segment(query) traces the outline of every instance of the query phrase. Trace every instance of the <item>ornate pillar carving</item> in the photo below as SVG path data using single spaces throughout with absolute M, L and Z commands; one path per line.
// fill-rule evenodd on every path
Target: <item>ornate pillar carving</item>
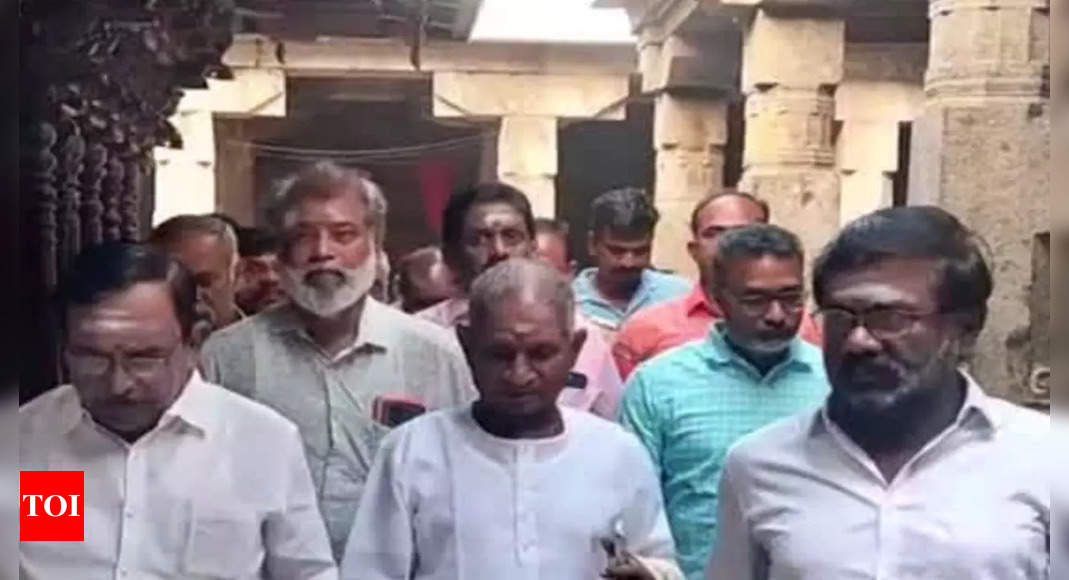
M 196 0 L 109 2 L 72 2 L 65 0 L 38 0 L 22 6 L 19 94 L 23 138 L 21 172 L 24 204 L 19 234 L 24 248 L 23 275 L 26 346 L 22 376 L 23 400 L 54 385 L 62 376 L 58 355 L 60 338 L 52 319 L 51 298 L 71 261 L 83 247 L 106 240 L 136 240 L 142 226 L 139 208 L 153 145 L 177 142 L 175 130 L 167 122 L 182 94 L 178 87 L 205 86 L 204 76 L 227 73 L 220 60 L 231 39 L 232 0 Z
M 809 256 L 814 256 L 834 234 L 839 224 L 839 177 L 836 170 L 833 131 L 835 115 L 835 91 L 842 78 L 845 35 L 844 20 L 831 12 L 809 14 L 793 11 L 781 14 L 769 8 L 758 7 L 744 33 L 742 76 L 742 85 L 746 98 L 746 128 L 743 173 L 740 188 L 769 201 L 775 221 L 799 235 Z
M 85 246 L 102 243 L 103 239 L 103 230 L 102 219 L 104 208 L 101 198 L 101 190 L 105 169 L 107 153 L 103 145 L 96 143 L 88 147 L 81 181 L 82 191 L 82 241 Z
M 724 149 L 727 139 L 727 100 L 706 95 L 692 96 L 677 96 L 666 92 L 657 96 L 654 102 L 654 145 L 656 153 L 655 203 L 661 216 L 657 229 L 654 248 L 654 262 L 658 267 L 667 268 L 685 275 L 696 275 L 696 266 L 685 250 L 687 242 L 692 238 L 689 219 L 696 203 L 706 196 L 722 190 L 724 169 Z
M 69 121 L 62 123 L 66 134 L 61 146 L 61 170 L 64 178 L 60 200 L 59 221 L 60 225 L 59 266 L 60 271 L 66 271 L 71 258 L 80 252 L 81 244 L 81 227 L 79 210 L 81 203 L 81 176 L 85 151 L 85 142 L 76 123 Z
M 1038 342 L 1048 338 L 1034 326 L 1032 287 L 1041 277 L 1034 256 L 1049 251 L 1043 244 L 1050 229 L 1048 205 L 1050 136 L 1049 91 L 1050 33 L 1049 0 L 929 0 L 931 37 L 925 86 L 926 98 L 924 113 L 914 122 L 911 159 L 909 203 L 935 203 L 951 211 L 982 236 L 991 248 L 996 284 L 986 328 L 978 343 L 972 371 L 991 392 L 1027 403 L 1042 403 L 1044 390 L 1035 386 L 1050 364 Z

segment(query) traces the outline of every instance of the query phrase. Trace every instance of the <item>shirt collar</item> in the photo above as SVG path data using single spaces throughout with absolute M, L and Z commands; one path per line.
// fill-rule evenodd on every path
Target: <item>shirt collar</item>
M 475 419 L 472 411 L 474 403 L 456 409 L 461 415 L 459 420 L 469 435 L 469 441 L 486 455 L 502 463 L 511 463 L 516 461 L 517 451 L 525 449 L 530 451 L 537 460 L 549 459 L 558 455 L 567 447 L 573 430 L 573 410 L 566 408 L 560 408 L 564 429 L 560 434 L 550 437 L 538 439 L 507 439 L 498 437 L 487 432 Z
M 1001 423 L 1001 418 L 993 398 L 987 395 L 979 384 L 964 368 L 960 373 L 966 382 L 966 394 L 964 403 L 957 419 L 956 424 L 963 427 L 973 427 L 990 431 L 997 430 Z
M 172 421 L 180 421 L 197 431 L 203 436 L 210 429 L 215 409 L 210 397 L 210 389 L 196 369 L 194 371 L 180 395 L 164 413 L 160 420 L 159 424 L 164 425 Z
M 752 367 L 753 365 L 744 359 L 727 341 L 724 321 L 717 321 L 711 327 L 706 342 L 709 348 L 703 349 L 703 352 L 710 363 L 720 366 L 737 365 Z M 786 360 L 776 366 L 784 368 L 797 368 L 812 370 L 812 363 L 801 356 L 802 341 L 796 335 L 788 347 L 788 354 Z
M 703 312 L 708 314 L 715 318 L 723 318 L 723 314 L 717 303 L 709 300 L 701 282 L 698 282 L 684 300 L 684 306 L 686 315 L 691 316 L 699 312 Z
M 349 350 L 358 348 L 366 344 L 382 349 L 386 349 L 389 343 L 390 321 L 385 319 L 387 306 L 380 303 L 370 296 L 366 296 L 360 318 L 358 334 Z M 303 323 L 294 305 L 287 303 L 270 312 L 274 319 L 271 326 L 272 332 L 280 334 L 297 334 L 306 340 L 312 341 L 306 331 Z
M 579 300 L 587 299 L 616 308 L 607 299 L 602 296 L 597 288 L 596 281 L 597 267 L 590 267 L 581 271 L 577 276 Z M 628 304 L 628 309 L 643 299 L 653 286 L 652 278 L 654 274 L 652 270 L 648 268 L 643 270 L 638 284 Z

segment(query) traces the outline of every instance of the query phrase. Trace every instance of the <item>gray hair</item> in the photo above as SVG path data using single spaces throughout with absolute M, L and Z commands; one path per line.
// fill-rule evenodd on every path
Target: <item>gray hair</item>
M 184 214 L 170 218 L 156 226 L 149 235 L 148 242 L 154 246 L 166 250 L 176 244 L 188 235 L 212 235 L 222 240 L 231 252 L 232 261 L 235 265 L 239 257 L 237 235 L 233 228 L 225 220 L 209 215 L 200 215 Z
M 718 239 L 718 250 L 712 265 L 714 289 L 726 285 L 725 275 L 728 265 L 742 259 L 754 259 L 769 256 L 784 259 L 794 259 L 804 266 L 804 250 L 799 238 L 790 231 L 772 224 L 754 224 L 726 232 Z
M 556 308 L 564 330 L 570 333 L 575 327 L 575 301 L 571 285 L 568 279 L 554 268 L 539 260 L 524 258 L 511 258 L 494 265 L 478 276 L 472 284 L 470 292 L 470 317 L 473 328 L 478 326 L 487 316 L 492 306 L 500 303 L 506 298 L 527 292 L 540 302 L 547 302 Z
M 381 248 L 386 232 L 387 203 L 380 187 L 357 170 L 346 168 L 329 161 L 321 161 L 307 166 L 285 180 L 280 184 L 275 205 L 271 214 L 271 222 L 276 231 L 282 231 L 286 214 L 301 201 L 311 198 L 325 199 L 349 192 L 355 193 L 367 210 L 365 225 L 373 229 L 377 246 Z

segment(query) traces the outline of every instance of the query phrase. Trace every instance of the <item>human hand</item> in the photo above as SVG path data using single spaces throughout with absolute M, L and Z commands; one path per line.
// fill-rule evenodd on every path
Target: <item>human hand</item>
M 601 577 L 611 580 L 655 580 L 653 573 L 633 555 L 625 550 L 616 557 L 611 559 L 608 567 Z

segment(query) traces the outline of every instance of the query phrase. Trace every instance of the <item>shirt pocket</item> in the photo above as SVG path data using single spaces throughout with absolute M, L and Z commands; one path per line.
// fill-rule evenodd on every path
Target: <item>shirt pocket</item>
M 260 521 L 252 510 L 243 510 L 230 506 L 206 505 L 197 507 L 191 527 L 186 562 L 186 568 L 189 574 L 198 578 L 225 579 L 235 578 L 258 577 L 264 558 Z

